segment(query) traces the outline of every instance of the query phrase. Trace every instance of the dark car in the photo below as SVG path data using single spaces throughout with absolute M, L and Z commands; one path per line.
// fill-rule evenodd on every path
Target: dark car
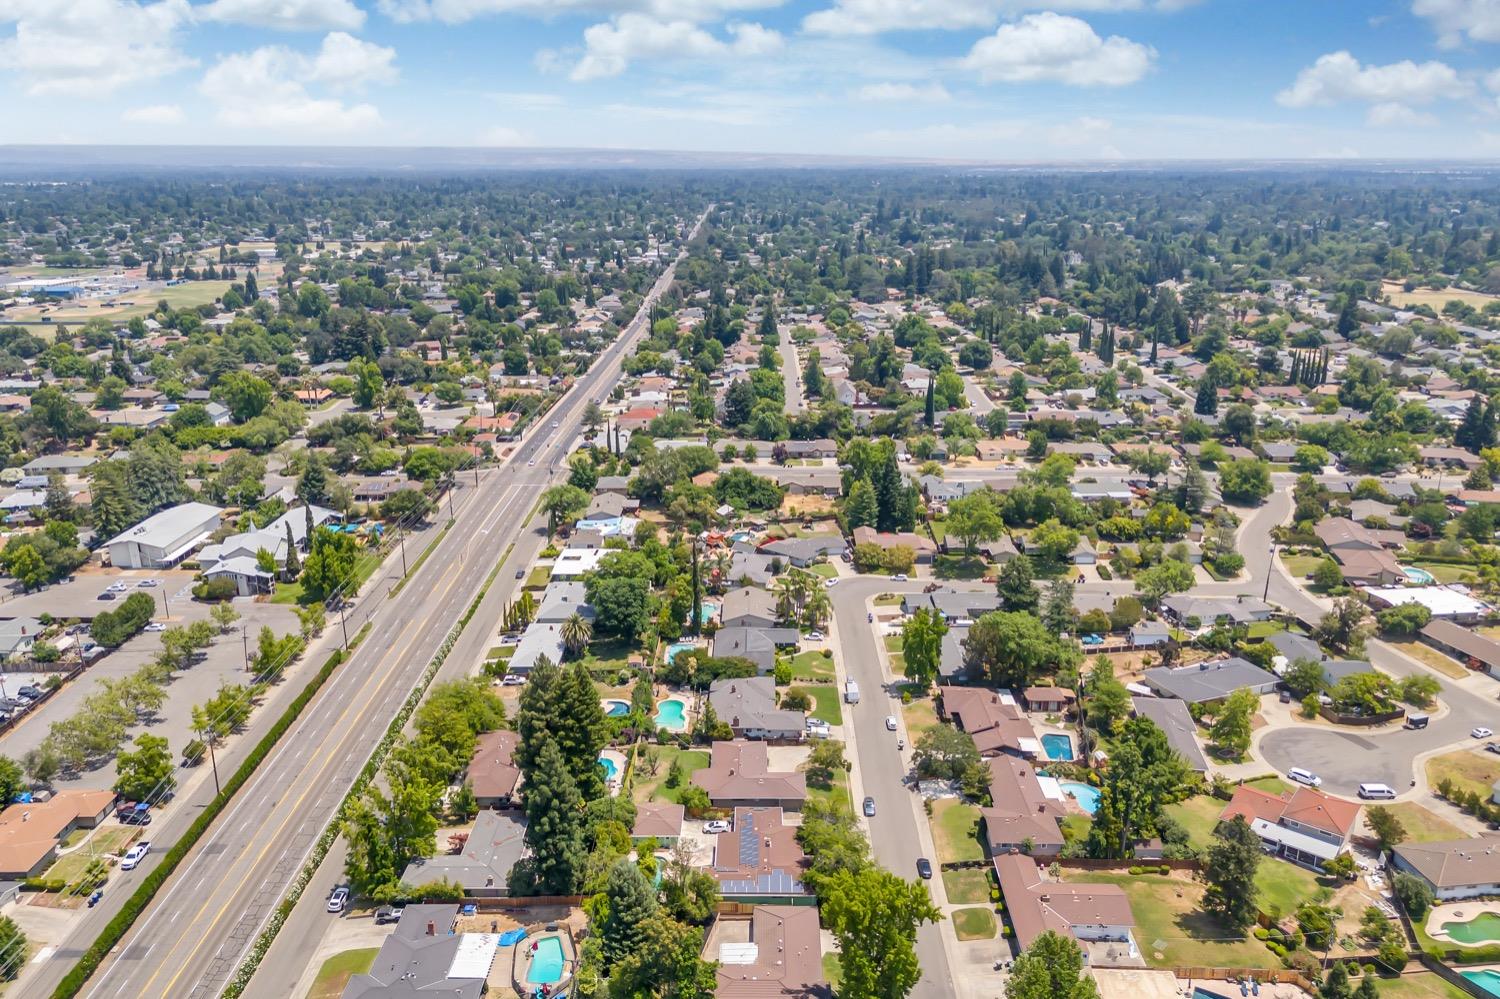
M 917 859 L 916 864 L 916 868 L 919 875 L 922 879 L 931 879 L 933 875 L 933 870 L 930 862 L 925 856 Z
M 42 691 L 37 686 L 27 684 L 19 688 L 16 696 L 30 700 L 35 700 L 42 697 Z
M 867 817 L 873 817 L 876 813 L 875 803 L 873 797 L 866 796 L 863 802 L 863 814 Z
M 115 594 L 111 592 L 106 591 L 100 593 L 96 598 L 97 600 L 104 601 L 112 601 L 116 599 Z
M 525 577 L 525 569 L 518 569 L 515 574 L 515 579 L 519 580 Z
M 1500 754 L 1500 742 L 1487 742 L 1484 748 L 1488 751 L 1493 753 Z

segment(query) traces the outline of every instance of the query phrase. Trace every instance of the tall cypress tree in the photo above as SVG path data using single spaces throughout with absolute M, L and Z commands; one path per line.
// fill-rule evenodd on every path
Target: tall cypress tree
M 1210 380 L 1205 379 L 1199 383 L 1193 411 L 1198 415 L 1213 415 L 1217 413 L 1218 401 L 1215 387 Z
M 576 893 L 581 886 L 588 856 L 585 833 L 586 816 L 584 801 L 562 752 L 553 738 L 545 737 L 535 755 L 535 767 L 528 773 L 524 789 L 524 809 L 528 824 L 523 838 L 531 851 L 530 869 L 534 876 L 536 894 L 567 895 Z
M 653 889 L 638 865 L 623 857 L 611 868 L 607 878 L 605 892 L 608 902 L 605 916 L 600 925 L 600 934 L 605 958 L 608 963 L 618 962 L 638 951 L 644 936 L 644 923 L 657 911 L 658 903 Z
M 924 420 L 929 429 L 935 425 L 935 398 L 934 391 L 936 374 L 930 372 L 927 384 L 924 409 Z

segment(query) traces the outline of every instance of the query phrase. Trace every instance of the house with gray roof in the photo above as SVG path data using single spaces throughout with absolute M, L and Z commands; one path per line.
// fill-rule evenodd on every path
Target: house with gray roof
M 586 601 L 586 584 L 575 580 L 558 580 L 549 583 L 544 591 L 534 620 L 543 623 L 561 623 L 577 612 L 584 620 L 591 621 L 595 618 L 595 609 Z
M 924 608 L 937 611 L 949 624 L 962 620 L 973 620 L 1000 607 L 999 597 L 992 591 L 988 592 L 967 591 L 945 588 L 929 593 L 911 593 L 904 596 L 901 607 L 903 614 L 909 616 Z
M 1180 626 L 1187 627 L 1189 621 L 1196 619 L 1200 628 L 1210 628 L 1218 623 L 1245 624 L 1269 620 L 1272 610 L 1269 604 L 1251 596 L 1225 597 L 1209 597 L 1186 594 L 1176 594 L 1164 598 L 1161 602 L 1163 615 Z
M 803 738 L 806 728 L 806 712 L 778 708 L 774 679 L 768 675 L 748 678 L 727 678 L 716 681 L 709 687 L 709 700 L 718 718 L 730 725 L 736 738 L 799 741 Z
M 771 593 L 763 589 L 745 586 L 726 592 L 720 600 L 720 628 L 772 628 L 777 624 L 776 599 Z
M 807 568 L 820 559 L 841 554 L 846 548 L 844 540 L 840 535 L 823 535 L 804 538 L 791 538 L 781 539 L 762 545 L 759 549 L 762 553 L 775 556 L 797 568 Z
M 528 626 L 508 663 L 508 672 L 522 674 L 529 673 L 544 655 L 554 664 L 560 664 L 566 650 L 561 633 L 561 622 L 544 622 L 536 621 Z
M 455 934 L 459 906 L 449 903 L 407 905 L 394 931 L 384 941 L 367 974 L 353 974 L 343 990 L 342 999 L 417 999 L 437 995 L 445 999 L 478 999 L 485 994 L 489 969 L 495 957 L 497 936 L 489 934 Z M 487 945 L 487 956 L 480 948 Z
M 1132 703 L 1135 716 L 1147 718 L 1163 731 L 1172 749 L 1180 755 L 1194 771 L 1205 774 L 1208 770 L 1208 763 L 1196 736 L 1197 727 L 1185 701 L 1173 698 L 1133 697 Z
M 758 628 L 735 627 L 719 629 L 712 638 L 711 654 L 716 657 L 733 657 L 744 658 L 754 662 L 762 674 L 771 673 L 775 666 L 775 653 L 778 648 L 795 647 L 800 639 L 799 631 L 793 628 Z
M 1189 704 L 1203 704 L 1222 700 L 1238 689 L 1247 688 L 1260 695 L 1273 691 L 1279 681 L 1275 675 L 1242 658 L 1232 657 L 1223 660 L 1207 661 L 1195 665 L 1175 668 L 1155 667 L 1144 671 L 1143 677 L 1145 684 L 1160 696 L 1177 698 Z
M 402 874 L 402 881 L 413 886 L 439 880 L 449 880 L 462 885 L 466 895 L 497 897 L 508 894 L 508 878 L 511 870 L 525 855 L 524 835 L 527 823 L 524 813 L 518 810 L 485 809 L 479 812 L 464 844 L 458 852 L 413 860 Z

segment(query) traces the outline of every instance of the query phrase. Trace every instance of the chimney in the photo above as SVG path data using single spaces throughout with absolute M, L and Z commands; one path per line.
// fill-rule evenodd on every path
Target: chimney
M 429 920 L 426 925 L 426 936 L 435 936 L 435 921 Z

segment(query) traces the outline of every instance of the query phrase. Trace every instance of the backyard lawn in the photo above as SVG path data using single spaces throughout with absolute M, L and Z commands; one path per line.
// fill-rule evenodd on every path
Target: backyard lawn
M 943 871 L 942 876 L 948 901 L 957 904 L 985 903 L 989 901 L 990 883 L 985 869 L 961 869 Z
M 805 651 L 797 654 L 789 659 L 793 678 L 797 680 L 807 680 L 814 679 L 831 681 L 836 677 L 832 658 L 823 656 L 821 651 Z
M 954 928 L 958 941 L 984 940 L 993 939 L 997 930 L 993 909 L 976 907 L 955 910 L 952 914 Z
M 617 640 L 599 641 L 590 643 L 582 659 L 583 664 L 588 670 L 627 669 L 631 657 L 637 650 L 633 643 Z
M 1489 799 L 1494 783 L 1500 779 L 1500 755 L 1468 750 L 1461 750 L 1430 759 L 1427 763 L 1427 774 L 1429 785 L 1435 789 L 1444 778 L 1450 779 L 1455 787 L 1476 792 L 1485 800 Z
M 1250 938 L 1221 943 L 1232 935 L 1217 920 L 1199 911 L 1203 886 L 1188 878 L 1153 875 L 1131 876 L 1127 874 L 1064 869 L 1063 879 L 1072 882 L 1116 884 L 1126 892 L 1136 923 L 1134 934 L 1149 965 L 1156 967 L 1188 966 L 1266 968 L 1279 966 L 1279 961 L 1259 942 Z
M 1217 826 L 1218 818 L 1226 804 L 1210 795 L 1198 795 L 1167 807 L 1165 813 L 1181 824 L 1188 831 L 1190 845 L 1197 849 L 1204 849 L 1212 842 L 1214 830 Z
M 634 784 L 634 797 L 637 802 L 657 800 L 677 801 L 682 788 L 690 784 L 692 774 L 707 767 L 710 762 L 710 753 L 705 750 L 685 750 L 672 746 L 656 747 L 659 757 L 659 763 L 655 775 L 647 775 L 643 768 L 637 766 Z M 679 761 L 684 771 L 684 781 L 676 788 L 666 787 L 666 781 L 674 760 Z
M 378 952 L 378 948 L 365 948 L 341 952 L 327 959 L 322 965 L 308 994 L 308 999 L 339 999 L 351 977 L 356 974 L 364 974 L 369 971 Z
M 1467 567 L 1445 563 L 1415 560 L 1408 564 L 1420 568 L 1431 574 L 1438 583 L 1445 584 L 1460 582 L 1467 583 L 1474 582 L 1477 577 L 1475 573 Z
M 1425 643 L 1418 641 L 1391 641 L 1388 643 L 1412 658 L 1417 660 L 1445 675 L 1455 679 L 1462 679 L 1470 674 L 1468 669 L 1462 664 Z
M 1399 977 L 1378 980 L 1378 991 L 1382 999 L 1467 999 L 1468 994 L 1457 987 L 1448 983 L 1433 973 L 1424 972 Z
M 807 694 L 814 705 L 810 715 L 831 725 L 841 725 L 843 720 L 839 690 L 830 684 L 823 686 L 793 686 L 788 688 L 788 693 L 799 692 Z
M 966 804 L 957 798 L 945 798 L 934 802 L 931 822 L 939 864 L 966 861 L 979 861 L 984 859 L 984 850 L 978 838 L 980 811 L 977 806 Z
M 841 980 L 841 965 L 840 956 L 836 951 L 823 954 L 822 960 L 823 974 L 832 989 L 836 991 Z
M 1400 821 L 1407 833 L 1407 840 L 1413 842 L 1430 842 L 1463 838 L 1465 833 L 1435 813 L 1420 805 L 1413 802 L 1397 802 L 1386 806 Z
M 1300 903 L 1309 898 L 1319 887 L 1318 880 L 1313 873 L 1288 862 L 1269 857 L 1263 857 L 1257 870 L 1256 883 L 1258 889 L 1257 904 L 1262 911 L 1271 914 L 1291 915 Z

